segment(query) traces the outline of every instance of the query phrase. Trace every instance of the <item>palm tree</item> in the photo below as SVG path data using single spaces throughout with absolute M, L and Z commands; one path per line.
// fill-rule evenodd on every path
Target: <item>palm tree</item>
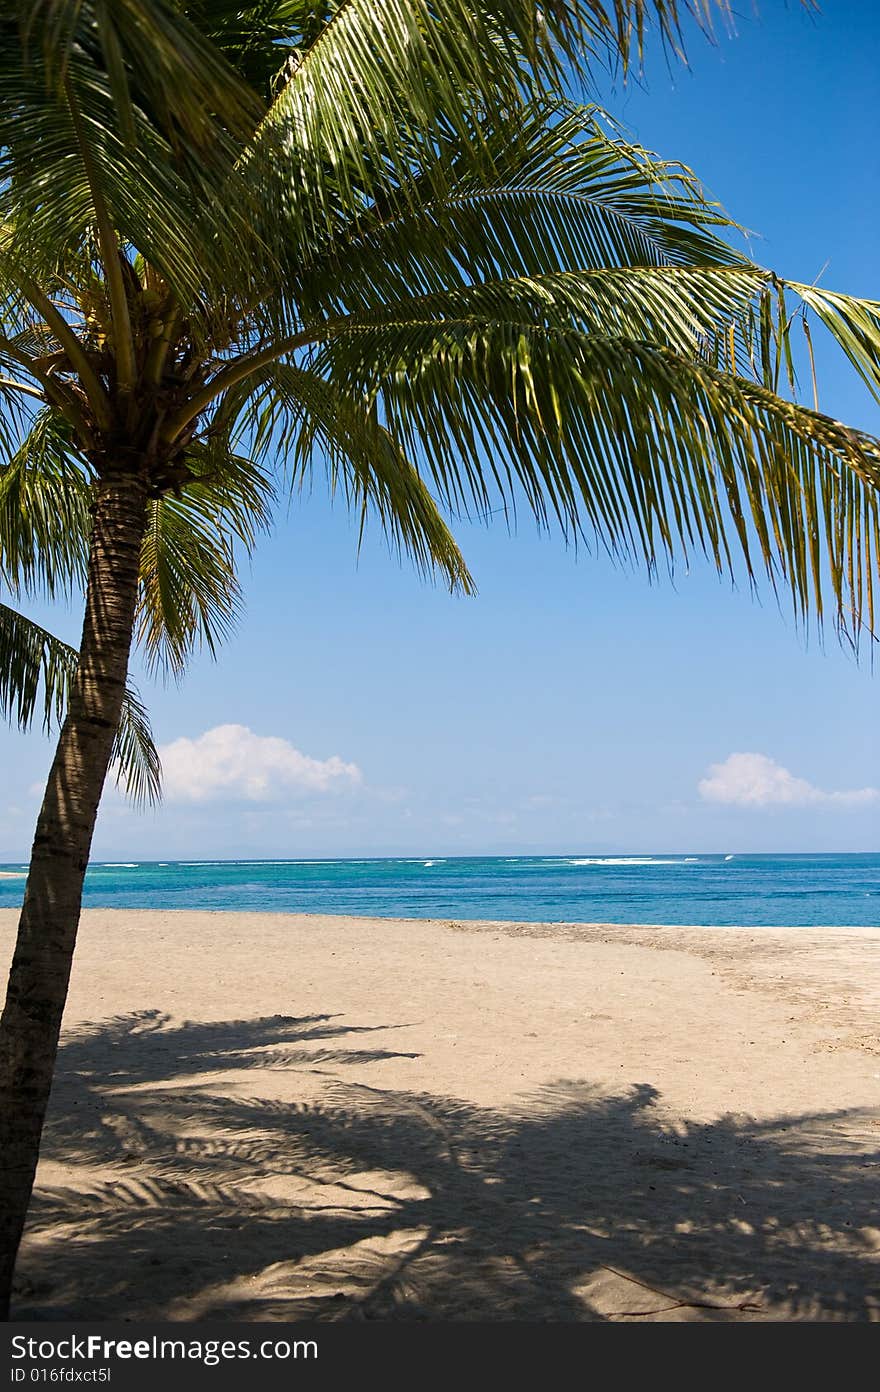
M 855 640 L 873 621 L 880 443 L 792 399 L 791 338 L 809 311 L 830 329 L 862 378 L 880 391 L 880 305 L 784 282 L 731 249 L 722 235 L 734 227 L 690 174 L 618 139 L 595 108 L 573 102 L 571 92 L 609 52 L 623 59 L 650 15 L 676 44 L 678 4 L 665 0 L 243 0 L 18 0 L 0 17 L 0 359 L 5 469 L 17 467 L 46 503 L 33 528 L 40 566 L 2 554 L 6 582 L 27 592 L 30 577 L 66 570 L 50 498 L 86 490 L 90 515 L 83 636 L 37 827 L 0 1036 L 0 1299 L 8 1290 L 39 1151 L 95 818 L 124 703 L 130 645 L 137 635 L 154 661 L 179 670 L 195 642 L 218 635 L 235 614 L 234 540 L 250 545 L 265 520 L 274 469 L 295 487 L 318 461 L 364 519 L 376 515 L 396 547 L 459 591 L 473 586 L 445 517 L 514 506 L 649 566 L 694 552 L 788 587 L 798 614 L 821 614 L 829 591 L 837 624 Z M 26 687 L 28 665 L 14 636 L 6 653 L 7 705 Z

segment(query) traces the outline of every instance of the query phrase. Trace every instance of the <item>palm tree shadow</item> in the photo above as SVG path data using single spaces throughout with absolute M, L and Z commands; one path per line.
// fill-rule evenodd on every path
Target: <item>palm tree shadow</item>
M 669 1128 L 655 1090 L 644 1083 L 611 1097 L 582 1080 L 553 1082 L 504 1111 L 454 1099 L 364 1086 L 345 1074 L 353 1065 L 401 1056 L 389 1050 L 349 1047 L 371 1031 L 332 1016 L 284 1017 L 174 1026 L 155 1011 L 82 1027 L 64 1042 L 41 1157 L 62 1181 L 36 1190 L 18 1271 L 15 1318 L 596 1320 L 634 1318 L 869 1319 L 878 1315 L 877 1150 L 866 1145 L 870 1119 L 858 1113 L 780 1118 L 768 1124 L 733 1118 Z M 242 1095 L 252 1078 L 258 1095 Z

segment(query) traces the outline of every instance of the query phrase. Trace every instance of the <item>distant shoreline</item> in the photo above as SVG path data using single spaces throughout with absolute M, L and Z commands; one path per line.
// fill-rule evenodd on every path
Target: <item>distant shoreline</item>
M 449 856 L 170 861 L 92 861 L 85 876 L 83 902 L 86 908 L 326 914 L 403 919 L 528 922 L 781 927 L 880 926 L 880 852 L 743 855 L 742 853 L 633 855 Z M 26 887 L 25 863 L 0 861 L 0 907 L 21 903 Z
M 341 855 L 283 856 L 212 856 L 208 853 L 192 858 L 176 858 L 170 855 L 139 858 L 137 862 L 90 859 L 87 869 L 136 868 L 144 866 L 174 865 L 183 867 L 253 865 L 309 865 L 390 862 L 411 863 L 466 861 L 567 861 L 584 858 L 600 862 L 661 860 L 666 858 L 712 860 L 761 859 L 860 858 L 880 855 L 880 847 L 876 846 L 869 849 L 853 850 L 740 850 L 732 852 L 726 849 L 694 851 L 691 847 L 678 850 L 602 850 L 582 849 L 555 851 L 461 852 L 451 851 L 380 853 Z M 27 856 L 0 860 L 0 865 L 24 865 Z

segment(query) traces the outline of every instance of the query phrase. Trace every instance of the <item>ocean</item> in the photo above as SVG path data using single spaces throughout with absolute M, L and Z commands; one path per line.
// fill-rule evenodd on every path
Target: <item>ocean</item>
M 588 855 L 453 857 L 93 863 L 86 872 L 84 906 L 123 909 L 177 909 L 300 912 L 373 916 L 549 922 L 591 922 L 728 926 L 880 926 L 880 854 L 717 855 Z M 0 907 L 14 907 L 21 902 L 24 878 L 0 878 Z M 15 873 L 27 867 L 9 863 L 0 870 Z

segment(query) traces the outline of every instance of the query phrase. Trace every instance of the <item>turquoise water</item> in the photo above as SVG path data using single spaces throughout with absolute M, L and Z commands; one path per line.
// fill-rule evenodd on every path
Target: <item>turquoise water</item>
M 877 926 L 880 922 L 880 855 L 709 855 L 600 856 L 576 855 L 475 858 L 439 857 L 335 860 L 154 862 L 91 865 L 85 879 L 84 903 L 88 907 L 235 910 L 353 914 L 372 916 L 545 921 L 766 926 Z M 20 904 L 24 879 L 0 879 L 0 908 Z M 25 866 L 5 865 L 3 871 L 23 870 Z

